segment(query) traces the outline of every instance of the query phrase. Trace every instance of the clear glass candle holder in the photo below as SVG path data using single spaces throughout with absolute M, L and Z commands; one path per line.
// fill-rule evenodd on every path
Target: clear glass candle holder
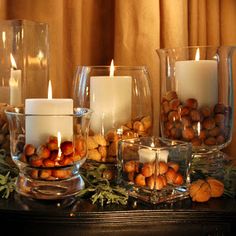
M 79 66 L 74 78 L 73 89 L 73 98 L 76 105 L 82 107 L 90 108 L 93 112 L 91 120 L 90 131 L 88 139 L 88 159 L 93 162 L 117 163 L 118 145 L 118 141 L 122 139 L 126 139 L 130 138 L 148 136 L 152 133 L 152 98 L 148 72 L 145 67 L 137 67 L 115 66 L 114 69 L 114 75 L 110 76 L 110 66 Z
M 11 155 L 14 162 L 19 169 L 19 175 L 16 182 L 16 190 L 19 194 L 36 199 L 60 199 L 74 195 L 84 187 L 84 183 L 79 173 L 79 169 L 85 161 L 87 157 L 87 136 L 91 113 L 90 109 L 76 108 L 73 115 L 65 115 L 61 114 L 55 115 L 26 115 L 23 110 L 16 108 L 12 111 L 6 111 L 10 127 L 11 149 Z M 47 126 L 47 134 L 44 127 L 42 127 L 43 133 L 36 125 Z M 37 130 L 37 134 L 33 132 Z
M 177 199 L 188 197 L 189 174 L 192 150 L 191 148 L 191 144 L 181 141 L 174 141 L 157 137 L 142 137 L 128 140 L 121 140 L 119 144 L 119 163 L 121 171 L 121 178 L 120 178 L 128 190 L 130 196 L 137 198 L 141 200 L 155 204 L 163 202 L 173 201 Z
M 6 156 L 10 154 L 10 145 L 8 123 L 4 111 L 10 107 L 22 107 L 25 98 L 47 97 L 47 93 L 49 65 L 48 61 L 49 55 L 48 30 L 48 25 L 44 23 L 36 22 L 25 20 L 0 20 L 0 59 L 1 57 L 0 64 L 0 150 L 2 149 L 6 152 Z
M 162 137 L 190 142 L 193 146 L 193 156 L 197 158 L 212 159 L 216 160 L 217 158 L 222 159 L 223 154 L 219 151 L 230 143 L 232 138 L 233 120 L 233 112 L 234 108 L 233 103 L 232 57 L 234 53 L 234 47 L 226 46 L 215 47 L 213 46 L 198 46 L 194 47 L 190 47 L 163 49 L 156 50 L 160 58 L 161 72 L 161 114 L 160 119 L 161 133 Z

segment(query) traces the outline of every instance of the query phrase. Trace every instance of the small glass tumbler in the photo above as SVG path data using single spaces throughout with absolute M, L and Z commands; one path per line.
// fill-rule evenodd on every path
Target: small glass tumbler
M 119 162 L 121 169 L 121 178 L 129 192 L 129 195 L 144 201 L 153 203 L 153 204 L 170 201 L 173 201 L 177 199 L 188 197 L 189 174 L 191 155 L 191 144 L 181 141 L 174 141 L 157 137 L 142 137 L 128 140 L 121 140 L 119 144 Z
M 84 182 L 79 173 L 79 168 L 85 161 L 87 157 L 87 135 L 89 127 L 91 113 L 90 109 L 76 108 L 73 115 L 65 115 L 61 114 L 55 115 L 28 115 L 16 107 L 14 111 L 6 111 L 7 117 L 9 122 L 11 143 L 11 154 L 13 160 L 19 169 L 19 175 L 16 182 L 16 191 L 25 196 L 37 199 L 60 199 L 74 195 L 84 188 Z M 43 126 L 48 126 L 47 133 Z
M 232 57 L 234 53 L 234 47 L 226 46 L 198 46 L 194 47 L 190 47 L 163 49 L 158 49 L 157 52 L 160 58 L 161 68 L 161 115 L 160 119 L 161 133 L 162 137 L 190 142 L 193 146 L 193 158 L 205 159 L 205 167 L 214 165 L 211 171 L 215 172 L 219 167 L 217 160 L 221 161 L 225 155 L 219 151 L 224 148 L 231 142 L 233 125 L 233 112 L 234 108 L 233 103 Z
M 114 75 L 109 75 L 112 69 L 108 66 L 83 66 L 78 68 L 74 79 L 73 88 L 73 98 L 76 105 L 80 107 L 92 108 L 93 112 L 91 119 L 90 132 L 88 139 L 88 159 L 93 162 L 117 163 L 118 145 L 118 140 L 146 136 L 152 134 L 152 97 L 150 88 L 148 70 L 144 67 L 137 67 L 115 66 L 114 69 Z

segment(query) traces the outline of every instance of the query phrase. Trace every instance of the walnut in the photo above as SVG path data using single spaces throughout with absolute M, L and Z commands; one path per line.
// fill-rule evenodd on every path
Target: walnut
M 205 181 L 200 179 L 196 181 L 195 181 L 190 185 L 189 192 L 191 197 L 193 201 L 200 202 L 205 202 L 209 200 L 211 196 L 211 190 L 210 185 Z
M 218 197 L 222 196 L 222 195 L 224 192 L 224 184 L 218 180 L 213 178 L 209 178 L 211 177 L 207 178 L 207 181 L 210 186 L 211 192 L 211 197 Z

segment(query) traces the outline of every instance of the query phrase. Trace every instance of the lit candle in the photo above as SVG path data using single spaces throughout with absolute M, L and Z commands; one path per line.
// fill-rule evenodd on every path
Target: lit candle
M 168 159 L 169 152 L 166 150 L 161 150 L 155 151 L 152 149 L 144 148 L 142 148 L 138 150 L 139 157 L 139 161 L 142 163 L 150 162 L 154 162 L 155 160 L 165 162 L 167 163 Z
M 109 129 L 118 127 L 123 124 L 131 120 L 131 110 L 132 88 L 132 80 L 131 76 L 114 76 L 114 72 L 115 68 L 112 60 L 110 71 L 110 76 L 91 76 L 90 81 L 90 108 L 94 111 L 91 119 L 91 123 L 90 128 L 96 133 L 106 133 Z
M 48 99 L 25 99 L 25 105 L 26 123 L 25 127 L 26 131 L 26 143 L 32 144 L 36 147 L 43 143 L 47 140 L 49 136 L 57 136 L 59 130 L 63 140 L 72 140 L 73 136 L 73 116 L 68 116 L 73 114 L 73 99 L 52 99 L 52 93 L 51 84 L 49 81 Z M 26 116 L 28 115 L 36 115 L 34 116 Z
M 195 60 L 183 61 L 176 61 L 175 66 L 176 90 L 181 101 L 184 102 L 189 98 L 194 98 L 198 100 L 199 107 L 206 105 L 209 106 L 214 106 L 218 101 L 218 91 L 217 68 L 217 62 L 214 60 L 200 60 L 200 53 L 198 48 L 196 53 Z
M 10 54 L 10 58 L 12 66 L 11 71 L 9 83 L 10 89 L 10 105 L 17 106 L 17 105 L 21 105 L 22 101 L 21 94 L 21 70 L 16 68 L 18 67 L 17 66 L 14 58 L 12 54 Z

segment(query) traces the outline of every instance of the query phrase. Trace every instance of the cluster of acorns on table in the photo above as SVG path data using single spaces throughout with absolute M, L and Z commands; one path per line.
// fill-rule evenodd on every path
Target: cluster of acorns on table
M 112 129 L 108 131 L 104 136 L 100 134 L 93 134 L 89 136 L 87 140 L 88 150 L 88 159 L 93 160 L 99 162 L 109 162 L 113 163 L 117 161 L 118 148 L 118 144 L 119 140 L 124 139 L 135 138 L 147 136 L 151 133 L 152 121 L 150 116 L 146 116 L 132 121 L 131 121 L 124 125 L 123 125 L 118 129 Z
M 149 189 L 153 189 L 160 190 L 167 186 L 168 184 L 173 185 L 181 185 L 184 183 L 184 179 L 182 175 L 179 171 L 179 164 L 171 161 L 167 163 L 161 161 L 157 163 L 148 163 L 141 163 L 137 161 L 128 161 L 124 163 L 123 169 L 127 176 L 128 181 L 129 181 L 141 187 L 148 187 Z
M 200 108 L 198 106 L 198 102 L 195 98 L 190 98 L 185 101 L 185 103 L 181 103 L 176 92 L 174 91 L 169 91 L 162 97 L 161 106 L 161 119 L 163 135 L 167 138 L 174 139 L 182 140 L 191 142 L 193 146 L 197 146 L 206 145 L 208 146 L 222 144 L 226 142 L 229 137 L 230 127 L 231 111 L 230 107 L 227 107 L 223 104 L 217 104 L 213 107 L 204 106 Z M 200 131 L 199 128 L 199 123 L 200 125 Z
M 35 179 L 51 180 L 60 179 L 64 179 L 68 178 L 72 175 L 71 170 L 67 167 L 72 165 L 76 162 L 86 157 L 87 151 L 86 143 L 84 138 L 82 137 L 77 138 L 74 142 L 70 141 L 65 141 L 60 144 L 60 148 L 61 154 L 59 150 L 57 137 L 49 137 L 48 142 L 37 147 L 37 148 L 30 144 L 25 144 L 20 154 L 19 160 L 23 162 L 28 164 L 29 166 L 34 168 L 30 168 L 30 176 Z M 18 148 L 22 145 L 17 145 Z M 66 168 L 60 168 L 64 166 Z

